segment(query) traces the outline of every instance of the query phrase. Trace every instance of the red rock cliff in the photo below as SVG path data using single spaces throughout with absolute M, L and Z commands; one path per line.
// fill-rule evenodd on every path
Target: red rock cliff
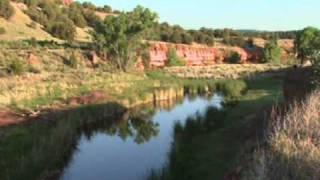
M 204 46 L 196 45 L 198 46 L 180 44 L 176 44 L 161 42 L 153 42 L 155 43 L 151 43 L 151 46 L 149 51 L 150 55 L 150 66 L 153 67 L 161 67 L 165 66 L 166 63 L 168 59 L 167 60 L 167 55 L 170 48 L 175 49 L 177 54 L 177 56 L 186 61 L 187 66 L 205 65 L 212 64 L 216 63 L 216 59 L 217 51 L 215 48 Z
M 220 48 L 214 47 L 210 47 L 203 45 L 194 45 L 176 44 L 161 42 L 152 42 L 149 50 L 150 56 L 150 67 L 164 67 L 168 60 L 167 55 L 170 48 L 176 50 L 177 56 L 186 61 L 187 66 L 194 66 L 207 65 L 219 63 L 223 63 L 225 60 L 229 52 L 237 52 L 240 56 L 242 63 L 246 63 L 251 55 L 247 51 L 243 49 L 238 47 Z

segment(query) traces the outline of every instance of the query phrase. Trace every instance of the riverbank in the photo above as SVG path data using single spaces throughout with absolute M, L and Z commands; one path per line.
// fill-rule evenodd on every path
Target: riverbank
M 265 127 L 258 130 L 264 135 L 259 137 L 259 147 L 249 152 L 246 157 L 247 159 L 245 164 L 243 164 L 243 170 L 238 172 L 236 176 L 239 179 L 284 179 L 291 179 L 295 180 L 306 179 L 319 179 L 319 164 L 320 158 L 319 154 L 320 150 L 318 138 L 320 136 L 318 132 L 319 128 L 320 114 L 320 99 L 319 86 L 315 83 L 319 77 L 314 72 L 314 68 L 298 69 L 287 74 L 285 81 L 283 90 L 285 98 L 285 103 L 278 107 L 273 108 L 265 120 Z
M 249 165 L 245 168 L 240 177 L 244 180 L 251 179 L 290 179 L 294 180 L 307 179 L 319 179 L 320 159 L 319 135 L 320 105 L 320 91 L 315 91 L 309 95 L 302 101 L 294 103 L 285 110 L 277 110 L 273 112 L 273 116 L 269 118 L 269 125 L 265 130 L 266 138 L 262 140 L 262 146 L 253 153 L 250 157 Z
M 91 69 L 67 70 L 64 72 L 49 72 L 37 74 L 27 74 L 20 76 L 14 76 L 4 77 L 0 79 L 1 88 L 0 101 L 0 107 L 4 113 L 2 113 L 8 123 L 20 122 L 22 117 L 35 116 L 42 112 L 47 110 L 62 109 L 89 104 L 112 102 L 118 103 L 128 108 L 143 104 L 161 100 L 165 100 L 181 96 L 187 91 L 211 91 L 217 88 L 217 84 L 226 82 L 226 80 L 217 78 L 203 79 L 190 79 L 177 77 L 161 70 L 150 71 L 146 72 L 116 73 L 104 72 L 100 68 L 95 70 Z M 259 65 L 262 69 L 255 65 L 247 65 L 245 66 L 254 69 L 256 73 L 260 72 L 262 73 L 276 66 L 264 65 Z M 221 67 L 231 67 L 232 70 L 234 65 L 221 65 Z M 280 71 L 285 66 L 278 66 Z M 241 73 L 237 77 L 243 77 Z
M 80 132 L 84 131 L 87 137 L 94 135 L 87 130 L 92 128 L 107 132 L 113 135 L 119 133 L 119 136 L 123 136 L 127 131 L 130 124 L 128 119 L 135 118 L 139 111 L 129 115 L 126 108 L 116 103 L 108 103 L 97 105 L 89 105 L 56 112 L 51 114 L 41 121 L 30 122 L 26 124 L 3 128 L 1 129 L 0 152 L 6 156 L 1 156 L 0 161 L 0 179 L 33 179 L 59 176 L 62 168 L 66 166 L 66 161 L 76 149 L 78 141 L 81 135 Z M 276 99 L 281 98 L 281 80 L 270 78 L 257 78 L 259 79 L 247 81 L 248 89 L 245 93 L 241 88 L 235 88 L 237 83 L 233 83 L 223 88 L 241 91 L 237 93 L 233 93 L 233 97 L 225 99 L 226 109 L 218 113 L 209 114 L 207 121 L 188 120 L 188 126 L 182 129 L 175 129 L 175 141 L 182 147 L 176 152 L 180 152 L 177 158 L 178 162 L 176 171 L 181 173 L 190 172 L 185 175 L 194 177 L 198 172 L 200 177 L 221 177 L 236 161 L 241 148 L 240 142 L 245 138 L 243 132 L 244 128 L 247 135 L 247 125 L 254 121 L 254 117 L 258 110 L 265 105 L 274 103 Z M 147 121 L 138 121 L 143 124 L 134 128 L 144 132 L 138 133 L 144 137 L 150 133 L 154 132 L 154 123 Z M 146 108 L 144 108 L 141 115 L 146 116 L 153 111 Z M 194 122 L 195 126 L 189 127 L 190 122 Z M 190 168 L 196 168 L 191 171 L 184 171 Z M 236 97 L 235 94 L 242 95 Z M 114 125 L 119 123 L 119 127 Z M 210 169 L 214 167 L 216 171 Z M 185 177 L 182 173 L 180 177 Z M 241 85 L 243 81 L 239 81 Z M 179 136 L 184 134 L 187 136 Z M 223 159 L 216 159 L 220 157 Z

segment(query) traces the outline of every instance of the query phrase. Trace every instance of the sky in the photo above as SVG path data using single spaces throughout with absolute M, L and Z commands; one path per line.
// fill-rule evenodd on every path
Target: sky
M 320 0 L 91 0 L 91 2 L 97 5 L 110 5 L 112 8 L 125 11 L 132 10 L 135 6 L 140 5 L 149 8 L 158 14 L 160 22 L 168 22 L 171 24 L 177 24 L 187 29 L 197 29 L 201 27 L 216 28 L 248 29 L 263 30 L 268 30 L 272 31 L 279 30 L 296 30 L 301 29 L 307 26 L 314 26 L 320 28 Z M 79 0 L 83 2 L 85 0 Z

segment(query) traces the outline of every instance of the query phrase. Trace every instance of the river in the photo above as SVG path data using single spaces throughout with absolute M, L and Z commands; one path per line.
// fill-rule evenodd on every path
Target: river
M 205 97 L 203 96 L 190 97 L 186 96 L 181 102 L 171 102 L 168 108 L 160 106 L 168 106 L 168 102 L 159 103 L 153 107 L 152 115 L 146 115 L 145 119 L 130 118 L 123 123 L 119 123 L 115 133 L 111 133 L 106 129 L 99 130 L 91 129 L 94 133 L 89 137 L 84 133 L 82 134 L 76 149 L 72 156 L 71 160 L 62 173 L 61 180 L 97 180 L 101 179 L 120 180 L 140 180 L 147 176 L 151 170 L 161 169 L 167 163 L 169 154 L 174 138 L 174 127 L 177 123 L 184 125 L 185 121 L 191 117 L 204 115 L 209 106 L 218 109 L 222 109 L 222 96 L 216 94 Z M 143 108 L 138 108 L 139 114 L 147 114 Z M 133 121 L 141 121 L 144 123 L 137 123 Z M 144 127 L 148 125 L 152 127 Z

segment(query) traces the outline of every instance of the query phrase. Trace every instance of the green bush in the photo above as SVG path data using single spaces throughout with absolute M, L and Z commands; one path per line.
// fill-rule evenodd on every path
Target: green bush
M 235 52 L 231 52 L 228 54 L 227 61 L 230 63 L 235 63 L 233 64 L 241 63 L 241 57 L 239 53 Z
M 7 66 L 7 72 L 12 75 L 22 75 L 24 72 L 25 74 L 26 68 L 25 62 L 24 64 L 21 60 L 14 58 L 16 59 L 14 59 L 10 62 L 9 63 Z
M 75 38 L 76 30 L 74 24 L 70 19 L 64 18 L 64 20 L 58 21 L 53 22 L 52 26 L 48 29 L 51 34 L 56 37 L 66 40 L 71 41 Z
M 221 82 L 223 83 L 218 83 L 218 89 L 227 97 L 233 99 L 235 99 L 241 96 L 243 92 L 247 89 L 247 85 L 244 81 L 240 80 L 229 80 L 231 81 Z
M 170 48 L 167 55 L 168 60 L 167 65 L 167 66 L 171 67 L 172 66 L 184 66 L 186 65 L 185 61 L 178 57 L 176 53 L 176 50 L 172 48 Z
M 14 13 L 14 9 L 11 5 L 9 0 L 1 0 L 0 3 L 0 17 L 2 17 L 6 19 L 9 19 Z
M 5 28 L 1 27 L 0 28 L 0 35 L 7 33 L 6 32 Z
M 276 40 L 271 40 L 270 42 L 266 44 L 264 50 L 263 49 L 263 54 L 262 63 L 273 63 L 277 64 L 280 63 L 281 49 L 278 44 Z

